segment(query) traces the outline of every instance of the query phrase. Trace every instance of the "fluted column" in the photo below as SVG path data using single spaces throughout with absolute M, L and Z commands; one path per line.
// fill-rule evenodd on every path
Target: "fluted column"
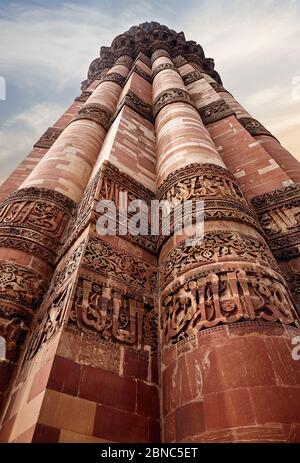
M 202 244 L 189 244 L 185 239 L 193 236 L 195 228 L 191 227 L 182 235 L 161 236 L 159 242 L 161 348 L 162 352 L 162 406 L 163 440 L 167 442 L 185 442 L 219 440 L 234 441 L 242 440 L 243 428 L 248 440 L 254 439 L 251 428 L 256 419 L 261 424 L 263 437 L 269 432 L 259 414 L 259 402 L 268 398 L 268 381 L 264 383 L 263 368 L 270 370 L 270 387 L 281 368 L 280 363 L 268 343 L 275 342 L 278 334 L 282 335 L 281 343 L 289 343 L 285 326 L 299 326 L 299 321 L 285 281 L 264 237 L 261 227 L 253 210 L 244 196 L 236 178 L 229 172 L 194 107 L 188 91 L 165 51 L 157 51 L 153 56 L 153 92 L 157 147 L 158 198 L 170 201 L 172 208 L 188 199 L 194 201 L 204 200 L 204 239 Z M 262 371 L 251 358 L 253 350 L 261 357 Z M 243 375 L 247 390 L 241 389 L 239 364 L 245 367 Z M 291 359 L 287 360 L 295 378 L 295 366 Z M 240 412 L 241 402 L 245 404 L 245 414 Z M 275 403 L 273 413 L 279 413 Z M 265 388 L 255 389 L 265 384 Z
M 1 238 L 0 257 L 0 299 L 1 303 L 0 316 L 0 335 L 7 340 L 7 361 L 13 362 L 17 361 L 20 350 L 33 319 L 48 289 L 55 266 L 60 257 L 69 223 L 76 212 L 77 205 L 87 184 L 109 126 L 110 119 L 115 109 L 124 82 L 129 70 L 122 62 L 125 57 L 120 57 L 104 77 L 83 106 L 16 192 L 7 198 L 0 206 L 0 234 Z

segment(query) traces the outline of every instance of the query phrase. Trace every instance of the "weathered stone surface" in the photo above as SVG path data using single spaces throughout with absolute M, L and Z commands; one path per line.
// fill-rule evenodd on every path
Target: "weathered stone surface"
M 296 342 L 300 332 L 300 218 L 299 165 L 269 132 L 245 110 L 223 86 L 212 59 L 206 58 L 201 46 L 164 26 L 152 22 L 142 24 L 116 37 L 110 47 L 101 47 L 100 58 L 93 61 L 80 95 L 52 127 L 47 130 L 28 157 L 3 185 L 0 192 L 0 336 L 4 344 L 0 366 L 1 442 L 84 442 L 88 443 L 161 442 L 300 442 L 300 373 Z M 121 234 L 120 229 L 134 217 L 134 211 L 126 211 L 125 205 L 141 200 L 150 208 L 153 200 L 164 200 L 168 205 L 171 233 L 152 233 L 153 216 L 143 217 L 145 234 L 136 234 L 132 228 Z M 180 236 L 177 232 L 181 220 L 177 213 L 187 200 L 192 209 L 184 218 L 196 218 L 198 200 L 204 204 L 203 240 L 195 242 L 196 225 L 191 221 Z M 104 200 L 111 215 L 116 205 L 117 234 L 100 234 L 97 225 Z

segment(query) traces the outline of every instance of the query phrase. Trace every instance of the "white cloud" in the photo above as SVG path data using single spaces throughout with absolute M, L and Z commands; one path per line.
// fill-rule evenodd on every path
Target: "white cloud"
M 53 122 L 60 116 L 64 109 L 63 107 L 57 104 L 45 103 L 47 104 L 38 104 L 8 119 L 3 125 L 0 131 L 0 163 L 1 167 L 0 176 L 0 183 L 6 178 L 19 162 L 21 162 L 31 150 L 33 145 Z
M 183 30 L 187 38 L 200 42 L 207 56 L 212 56 L 225 85 L 247 110 L 274 132 L 294 154 L 300 154 L 299 137 L 299 101 L 293 100 L 293 78 L 300 75 L 299 55 L 300 51 L 300 9 L 298 0 L 250 0 L 246 2 L 235 0 L 186 0 L 179 6 L 179 2 L 154 0 L 146 1 L 127 0 L 119 3 L 114 12 L 113 2 L 86 0 L 85 3 L 62 2 L 58 6 L 30 7 L 25 3 L 15 3 L 5 7 L 0 15 L 1 74 L 7 77 L 8 88 L 11 80 L 16 88 L 23 90 L 25 96 L 21 107 L 16 105 L 16 115 L 11 117 L 2 127 L 0 133 L 0 162 L 2 166 L 0 180 L 25 156 L 35 141 L 67 106 L 66 102 L 79 93 L 80 83 L 85 78 L 90 62 L 99 55 L 100 46 L 109 45 L 114 37 L 134 25 L 147 20 L 155 20 L 179 31 Z

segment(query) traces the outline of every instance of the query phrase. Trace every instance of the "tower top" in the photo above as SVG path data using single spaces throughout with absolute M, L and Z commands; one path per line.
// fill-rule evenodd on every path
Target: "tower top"
M 193 40 L 186 40 L 184 32 L 177 32 L 157 22 L 152 21 L 150 22 L 145 22 L 137 26 L 133 26 L 127 31 L 115 37 L 110 47 L 102 46 L 100 50 L 100 57 L 95 59 L 90 65 L 88 73 L 88 80 L 83 83 L 84 89 L 94 80 L 98 77 L 105 68 L 111 67 L 118 58 L 123 55 L 128 55 L 134 59 L 141 52 L 150 58 L 152 53 L 157 49 L 166 49 L 172 58 L 180 56 L 195 63 L 204 71 L 221 83 L 220 77 L 214 69 L 214 60 L 211 58 L 206 58 L 202 47 Z

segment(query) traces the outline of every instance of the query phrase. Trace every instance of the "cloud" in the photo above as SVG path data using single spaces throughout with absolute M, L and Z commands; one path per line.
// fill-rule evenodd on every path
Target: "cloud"
M 203 46 L 206 55 L 214 58 L 225 86 L 250 113 L 270 129 L 289 149 L 294 155 L 300 154 L 299 137 L 299 101 L 293 97 L 293 79 L 300 75 L 299 53 L 300 49 L 300 9 L 298 0 L 250 0 L 246 2 L 235 0 L 222 1 L 218 0 L 168 0 L 164 2 L 157 0 L 142 1 L 132 0 L 98 1 L 94 0 L 58 2 L 26 1 L 4 2 L 0 2 L 1 73 L 7 80 L 7 102 L 0 101 L 0 108 L 3 112 L 0 133 L 0 159 L 1 169 L 0 182 L 26 155 L 36 140 L 54 121 L 80 92 L 80 82 L 85 79 L 90 62 L 99 55 L 100 46 L 109 45 L 114 37 L 134 25 L 147 20 L 153 20 L 163 23 L 176 30 L 185 32 L 187 39 L 196 40 Z
M 64 108 L 58 104 L 47 103 L 43 104 L 37 104 L 7 120 L 3 125 L 0 131 L 0 162 L 1 166 L 0 177 L 0 183 L 6 178 L 19 162 L 25 158 L 26 154 L 30 152 L 34 143 L 41 135 L 63 112 Z

